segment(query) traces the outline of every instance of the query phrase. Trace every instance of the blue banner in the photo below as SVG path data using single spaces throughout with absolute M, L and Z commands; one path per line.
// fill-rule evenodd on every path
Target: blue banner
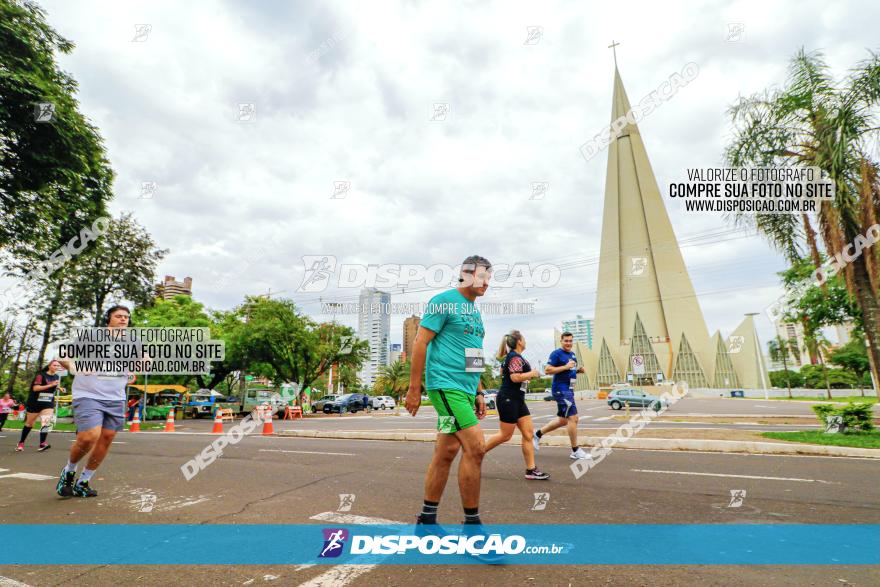
M 387 564 L 410 565 L 428 564 L 631 565 L 880 565 L 880 524 L 835 525 L 770 524 L 728 525 L 499 525 L 473 526 L 347 525 L 330 523 L 303 525 L 73 525 L 5 525 L 4 535 L 9 538 L 0 551 L 0 564 L 58 565 L 63 564 L 162 564 L 264 564 Z

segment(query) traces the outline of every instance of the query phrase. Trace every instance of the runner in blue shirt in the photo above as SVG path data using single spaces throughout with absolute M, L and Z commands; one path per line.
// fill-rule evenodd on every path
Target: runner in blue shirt
M 561 347 L 552 352 L 545 368 L 545 373 L 553 376 L 551 392 L 558 405 L 557 419 L 549 423 L 535 433 L 533 440 L 535 451 L 539 450 L 540 437 L 563 426 L 567 428 L 572 450 L 569 458 L 576 459 L 591 459 L 590 455 L 578 446 L 577 429 L 578 415 L 573 390 L 577 374 L 585 372 L 584 368 L 578 366 L 576 354 L 572 351 L 573 345 L 573 334 L 565 331 L 561 336 Z

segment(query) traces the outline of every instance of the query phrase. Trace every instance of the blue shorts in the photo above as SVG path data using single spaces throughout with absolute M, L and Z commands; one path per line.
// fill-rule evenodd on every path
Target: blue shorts
M 575 402 L 573 391 L 569 389 L 570 390 L 552 390 L 552 397 L 556 400 L 558 408 L 557 412 L 557 416 L 563 418 L 567 418 L 578 414 Z
M 72 405 L 77 433 L 98 427 L 119 432 L 124 429 L 126 406 L 126 400 L 101 400 L 90 398 L 78 398 L 73 400 Z

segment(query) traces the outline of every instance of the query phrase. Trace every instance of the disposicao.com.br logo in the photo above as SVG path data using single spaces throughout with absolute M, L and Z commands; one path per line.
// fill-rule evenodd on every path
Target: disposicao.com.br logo
M 384 264 L 340 264 L 333 255 L 308 255 L 303 257 L 303 279 L 297 291 L 303 293 L 314 293 L 323 291 L 332 284 L 340 288 L 383 288 L 425 286 L 430 288 L 459 287 L 462 283 L 459 279 L 472 279 L 472 274 L 460 265 L 435 264 L 429 265 L 388 263 Z M 561 276 L 561 269 L 556 265 L 547 263 L 533 264 L 519 262 L 511 264 L 499 263 L 492 266 L 490 286 L 495 287 L 510 287 L 541 288 L 552 287 L 558 284 Z
M 435 535 L 408 535 L 404 534 L 380 535 L 350 535 L 350 555 L 405 555 L 411 552 L 427 555 L 475 555 L 557 554 L 563 552 L 563 547 L 554 544 L 538 546 L 528 546 L 525 536 L 514 534 L 504 537 L 500 534 L 487 534 L 461 535 L 457 534 Z M 323 529 L 324 545 L 320 557 L 336 557 L 342 552 L 344 543 L 349 537 L 344 529 Z

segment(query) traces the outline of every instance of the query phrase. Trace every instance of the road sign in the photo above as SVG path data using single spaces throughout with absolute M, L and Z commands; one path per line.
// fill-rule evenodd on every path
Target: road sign
M 645 375 L 645 368 L 644 357 L 641 355 L 634 355 L 632 358 L 632 370 L 633 374 L 638 375 Z

